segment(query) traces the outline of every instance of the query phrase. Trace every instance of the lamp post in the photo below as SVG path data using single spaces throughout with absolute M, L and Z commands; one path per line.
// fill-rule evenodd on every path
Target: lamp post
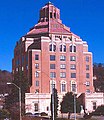
M 54 89 L 53 78 L 52 81 L 52 109 L 53 113 L 52 120 L 56 119 L 55 118 L 54 111 Z
M 19 113 L 20 117 L 19 115 L 20 119 L 21 120 L 22 120 L 21 111 L 21 88 L 16 85 L 15 83 L 9 82 L 8 81 L 7 85 L 11 85 L 11 84 L 15 86 L 17 89 L 18 87 L 19 93 L 19 105 L 20 115 Z
M 76 96 L 74 92 L 74 120 L 76 120 Z

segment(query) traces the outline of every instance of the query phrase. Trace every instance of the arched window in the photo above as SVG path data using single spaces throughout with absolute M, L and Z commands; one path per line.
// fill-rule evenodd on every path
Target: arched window
M 60 52 L 62 52 L 62 45 L 60 45 Z
M 76 52 L 76 46 L 75 45 L 71 45 L 70 48 L 70 52 Z
M 49 51 L 54 51 L 55 53 L 56 49 L 56 45 L 54 44 L 50 44 L 49 47 Z
M 70 48 L 70 52 L 72 52 L 72 48 L 73 48 L 71 44 Z
M 76 46 L 74 46 L 74 50 L 72 51 L 76 52 Z
M 52 51 L 52 43 L 49 47 L 49 50 Z
M 55 53 L 56 49 L 56 45 L 53 45 L 53 50 Z
M 66 52 L 66 45 L 60 45 L 60 52 Z
M 61 92 L 66 92 L 66 81 L 62 80 L 61 83 Z
M 63 52 L 66 52 L 66 45 L 63 45 Z

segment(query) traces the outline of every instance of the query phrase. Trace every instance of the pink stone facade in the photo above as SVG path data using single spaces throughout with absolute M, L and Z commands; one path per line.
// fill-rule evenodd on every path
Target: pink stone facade
M 72 91 L 78 94 L 81 93 L 91 93 L 94 91 L 93 86 L 93 74 L 92 57 L 92 53 L 88 51 L 88 47 L 87 42 L 82 40 L 81 38 L 70 31 L 70 30 L 71 29 L 64 25 L 60 19 L 60 10 L 52 4 L 50 2 L 40 9 L 40 17 L 38 23 L 25 35 L 18 41 L 14 50 L 14 56 L 12 64 L 13 68 L 13 75 L 21 69 L 28 78 L 30 84 L 30 88 L 29 92 L 32 93 L 37 93 L 35 92 L 44 93 L 51 93 L 52 89 L 52 84 L 54 84 L 54 87 L 57 89 L 58 93 L 64 94 L 64 93 Z

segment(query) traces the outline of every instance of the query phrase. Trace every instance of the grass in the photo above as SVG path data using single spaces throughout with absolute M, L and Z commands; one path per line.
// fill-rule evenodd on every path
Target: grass
M 21 120 L 51 120 L 49 119 L 42 118 L 40 117 L 25 117 Z M 55 120 L 74 120 L 72 119 L 62 118 L 58 118 Z M 96 119 L 91 118 L 89 119 L 85 119 L 88 120 L 98 120 Z M 76 119 L 79 120 L 86 120 L 83 118 L 79 118 L 81 119 Z

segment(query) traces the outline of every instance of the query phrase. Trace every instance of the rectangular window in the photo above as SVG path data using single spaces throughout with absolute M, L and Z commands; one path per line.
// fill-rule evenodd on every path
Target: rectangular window
M 76 78 L 76 73 L 71 73 L 71 78 Z
M 70 56 L 70 61 L 76 61 L 76 56 Z
M 86 73 L 86 78 L 90 78 L 90 77 L 89 73 Z
M 86 81 L 86 86 L 90 86 L 90 82 L 88 81 Z
M 39 55 L 37 53 L 35 56 L 35 60 L 39 60 Z
M 76 65 L 75 64 L 71 64 L 70 67 L 71 70 L 76 70 Z
M 60 61 L 65 61 L 66 60 L 66 56 L 62 55 L 60 57 Z
M 89 65 L 86 65 L 86 70 L 89 70 Z
M 36 71 L 35 73 L 35 77 L 38 78 L 39 76 L 39 72 Z
M 55 64 L 50 64 L 50 69 L 55 69 Z
M 36 86 L 39 86 L 39 81 L 37 79 L 36 84 Z
M 38 103 L 35 103 L 34 106 L 34 110 L 37 111 L 38 111 Z
M 55 61 L 55 55 L 50 55 L 50 61 Z
M 90 93 L 90 90 L 88 89 L 87 88 L 86 93 Z
M 35 68 L 38 69 L 39 69 L 39 64 L 37 63 L 35 63 Z
M 66 78 L 66 73 L 65 72 L 61 72 L 60 74 L 60 78 Z
M 60 64 L 60 69 L 66 69 L 66 64 Z
M 56 73 L 55 72 L 51 72 L 50 74 L 50 78 L 56 78 Z
M 89 56 L 86 56 L 86 62 L 89 62 Z

